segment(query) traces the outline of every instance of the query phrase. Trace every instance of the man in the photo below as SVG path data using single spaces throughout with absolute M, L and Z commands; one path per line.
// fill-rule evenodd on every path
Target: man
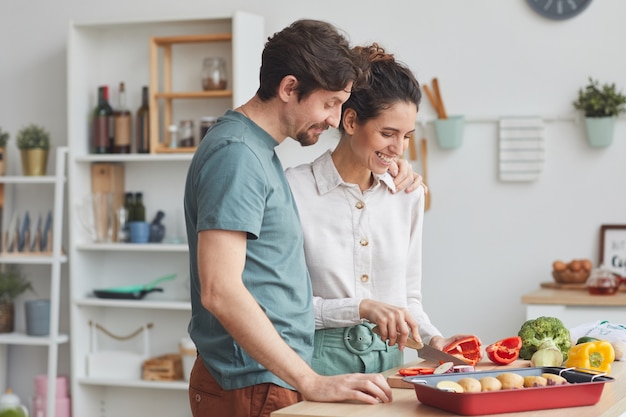
M 359 65 L 346 39 L 329 23 L 301 19 L 269 39 L 263 52 L 259 88 L 255 96 L 241 107 L 225 113 L 211 129 L 198 148 L 189 169 L 184 198 L 190 259 L 192 314 L 189 331 L 199 353 L 190 378 L 189 397 L 194 417 L 268 415 L 273 411 L 301 400 L 326 401 L 352 400 L 370 403 L 391 401 L 391 390 L 381 374 L 351 374 L 328 377 L 319 375 L 309 367 L 313 346 L 314 324 L 311 287 L 304 257 L 302 232 L 295 204 L 274 148 L 289 136 L 304 146 L 313 145 L 327 127 L 339 125 L 341 107 L 361 78 Z M 415 187 L 413 172 L 396 180 L 402 188 L 412 184 L 407 190 Z

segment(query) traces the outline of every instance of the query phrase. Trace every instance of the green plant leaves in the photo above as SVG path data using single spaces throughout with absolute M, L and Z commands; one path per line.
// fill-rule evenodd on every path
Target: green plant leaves
M 600 85 L 599 81 L 589 77 L 589 83 L 584 89 L 580 89 L 578 93 L 578 98 L 573 104 L 576 109 L 583 111 L 586 117 L 609 117 L 616 116 L 626 111 L 626 97 L 621 92 L 617 91 L 615 84 L 606 84 Z

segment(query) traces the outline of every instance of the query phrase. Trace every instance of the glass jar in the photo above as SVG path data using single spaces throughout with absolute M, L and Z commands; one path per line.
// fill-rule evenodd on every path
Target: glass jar
M 200 130 L 199 141 L 202 141 L 207 132 L 210 128 L 212 126 L 217 122 L 217 117 L 211 116 L 206 116 L 201 118 L 200 125 Z
M 169 148 L 173 149 L 178 147 L 178 126 L 174 124 L 173 124 L 168 127 L 169 137 Z
M 589 293 L 593 295 L 609 295 L 614 294 L 618 291 L 619 287 L 622 283 L 626 283 L 626 278 L 620 276 L 608 270 L 601 267 L 592 271 L 590 276 L 586 283 L 587 288 Z
M 194 147 L 194 125 L 192 120 L 183 120 L 179 122 L 178 135 L 178 145 L 181 147 Z
M 202 80 L 202 86 L 204 91 L 213 90 L 222 90 L 226 89 L 227 83 L 226 65 L 223 58 L 215 57 L 209 57 L 204 59 L 203 63 Z

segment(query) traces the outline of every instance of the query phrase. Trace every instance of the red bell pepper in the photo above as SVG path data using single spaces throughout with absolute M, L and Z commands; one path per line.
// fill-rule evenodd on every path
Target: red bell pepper
M 434 373 L 434 368 L 424 368 L 416 367 L 414 368 L 403 368 L 399 369 L 398 373 L 403 376 L 429 375 Z
M 476 365 L 482 357 L 481 344 L 479 339 L 475 336 L 468 336 L 468 337 L 455 341 L 444 347 L 442 350 L 447 353 L 462 359 L 470 365 Z
M 522 345 L 522 340 L 520 336 L 515 336 L 513 337 L 509 337 L 498 341 L 486 347 L 485 352 L 486 350 L 487 355 L 492 362 L 498 365 L 505 365 L 514 362 L 519 356 Z

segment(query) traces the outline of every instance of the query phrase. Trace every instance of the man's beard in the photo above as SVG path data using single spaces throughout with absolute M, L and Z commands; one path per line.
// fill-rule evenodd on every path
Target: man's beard
M 300 145 L 304 147 L 316 144 L 318 142 L 320 135 L 315 134 L 311 133 L 312 130 L 321 128 L 322 130 L 326 130 L 329 126 L 325 124 L 312 125 L 307 131 L 301 132 L 296 135 L 296 141 L 300 143 Z

